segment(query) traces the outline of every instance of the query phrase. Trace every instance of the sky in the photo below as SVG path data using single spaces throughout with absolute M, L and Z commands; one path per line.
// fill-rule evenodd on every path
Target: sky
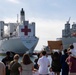
M 62 36 L 62 31 L 64 28 L 65 23 L 69 20 L 69 16 L 70 18 L 71 16 L 70 23 L 72 26 L 73 22 L 76 22 L 76 0 L 0 0 L 0 20 L 6 22 L 4 23 L 11 22 L 16 22 L 17 20 L 17 14 L 21 15 L 20 14 L 21 7 L 22 8 L 23 8 L 25 12 L 25 18 L 27 21 L 28 19 L 30 23 L 33 22 L 37 23 L 36 24 L 35 29 L 36 27 L 35 32 L 36 30 L 36 35 L 39 39 L 38 43 L 35 49 L 35 50 L 39 50 L 43 49 L 43 47 L 48 45 L 47 41 L 52 40 L 56 40 L 57 38 L 61 38 Z

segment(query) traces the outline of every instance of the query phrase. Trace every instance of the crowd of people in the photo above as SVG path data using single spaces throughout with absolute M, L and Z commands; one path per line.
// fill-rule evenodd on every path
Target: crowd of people
M 6 57 L 3 58 L 1 62 L 0 60 L 0 75 L 34 75 L 36 71 L 37 72 L 39 72 L 36 74 L 41 75 L 60 75 L 61 72 L 61 75 L 76 75 L 76 50 L 74 50 L 74 46 L 72 45 L 70 45 L 68 49 L 64 49 L 63 52 L 64 52 L 63 54 L 60 52 L 54 52 L 50 55 L 52 59 L 52 61 L 51 63 L 49 58 L 48 60 L 47 52 L 44 50 L 37 54 L 37 57 L 34 61 L 34 62 L 31 60 L 29 54 L 27 54 L 25 53 L 22 58 L 21 62 L 19 62 L 19 56 L 20 58 L 19 54 L 14 54 L 12 55 L 14 56 L 10 57 L 10 52 L 8 52 L 6 53 Z

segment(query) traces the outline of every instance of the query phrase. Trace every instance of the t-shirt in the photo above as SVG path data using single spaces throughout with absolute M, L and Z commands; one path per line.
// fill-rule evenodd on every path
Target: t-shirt
M 39 58 L 38 62 L 39 68 L 39 74 L 48 74 L 48 65 L 50 65 L 50 61 L 49 60 L 46 56 L 41 56 L 43 57 Z
M 50 72 L 49 75 L 55 75 L 55 73 L 54 72 Z
M 10 63 L 12 60 L 12 58 L 10 57 L 4 57 L 2 60 L 3 64 L 4 63 L 6 67 L 6 75 L 10 75 L 10 71 L 8 67 Z
M 72 49 L 69 51 L 71 52 L 71 56 L 76 56 L 76 50 Z
M 10 75 L 14 75 L 12 74 L 16 75 L 19 75 L 19 67 L 21 67 L 20 63 L 13 61 L 12 60 L 10 64 L 10 68 L 11 72 L 10 70 Z

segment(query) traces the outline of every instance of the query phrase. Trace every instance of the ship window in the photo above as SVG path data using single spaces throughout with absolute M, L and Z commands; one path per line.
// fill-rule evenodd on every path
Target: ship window
M 3 36 L 3 32 L 1 32 L 1 38 Z
M 9 34 L 12 35 L 12 33 Z
M 0 30 L 3 31 L 3 29 Z
M 13 30 L 16 31 L 16 29 Z

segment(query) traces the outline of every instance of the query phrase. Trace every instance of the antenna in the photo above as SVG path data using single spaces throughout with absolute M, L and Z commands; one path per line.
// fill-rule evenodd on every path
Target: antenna
M 17 13 L 17 24 L 18 22 L 19 15 Z
M 70 22 L 70 18 L 72 17 L 69 17 L 69 20 L 66 22 L 69 23 Z

